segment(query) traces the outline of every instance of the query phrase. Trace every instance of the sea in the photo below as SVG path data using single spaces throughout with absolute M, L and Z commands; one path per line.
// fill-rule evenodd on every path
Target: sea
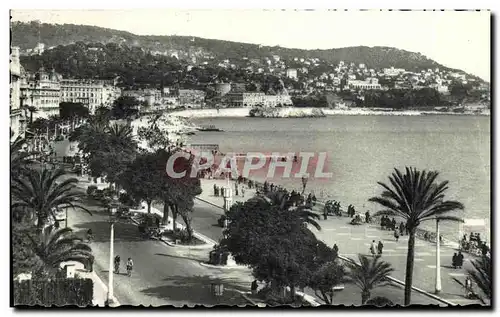
M 457 200 L 464 204 L 465 210 L 453 214 L 470 219 L 485 219 L 486 226 L 472 227 L 444 222 L 440 228 L 444 236 L 455 241 L 464 233 L 479 232 L 490 242 L 490 195 L 491 191 L 490 182 L 490 116 L 427 115 L 417 116 L 330 116 L 322 118 L 200 118 L 191 120 L 199 126 L 215 126 L 225 132 L 198 132 L 189 138 L 187 142 L 201 144 L 218 144 L 222 153 L 271 152 L 328 152 L 328 170 L 333 175 L 328 181 L 309 179 L 306 192 L 312 191 L 319 200 L 334 199 L 340 202 L 343 208 L 352 203 L 358 212 L 373 211 L 380 209 L 376 204 L 368 202 L 369 198 L 380 194 L 383 190 L 377 182 L 389 183 L 388 178 L 394 168 L 403 169 L 407 166 L 439 172 L 438 181 L 449 180 L 446 199 Z M 284 178 L 280 179 L 273 178 L 273 182 L 291 188 L 300 189 L 301 179 Z M 423 228 L 434 230 L 435 223 L 422 223 Z M 257 180 L 263 181 L 265 176 Z

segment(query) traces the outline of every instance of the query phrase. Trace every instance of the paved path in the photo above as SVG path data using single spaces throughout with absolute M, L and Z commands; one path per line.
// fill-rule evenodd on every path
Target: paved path
M 207 260 L 207 250 L 192 250 L 188 248 L 169 247 L 164 242 L 153 240 L 146 240 L 140 237 L 137 227 L 130 223 L 116 223 L 115 228 L 115 254 L 121 255 L 122 261 L 121 269 L 123 273 L 114 275 L 114 294 L 122 305 L 168 305 L 183 306 L 227 304 L 225 305 L 245 305 L 249 303 L 241 297 L 241 292 L 248 291 L 252 280 L 249 275 L 236 269 L 232 270 L 208 268 L 200 265 L 200 260 Z M 101 207 L 87 203 L 93 213 L 93 217 L 82 211 L 68 210 L 68 225 L 83 237 L 90 227 L 93 231 L 95 238 L 91 245 L 96 260 L 94 270 L 107 286 L 108 280 L 109 252 L 109 241 L 110 227 L 107 214 Z M 217 298 L 210 294 L 211 283 L 217 280 L 222 280 L 225 287 L 224 296 Z M 125 275 L 124 261 L 131 256 L 134 261 L 134 271 L 131 277 Z
M 349 224 L 350 218 L 344 217 L 328 217 L 328 220 L 321 220 L 322 231 L 317 231 L 312 228 L 317 237 L 329 245 L 337 244 L 341 255 L 357 259 L 357 254 L 368 254 L 371 241 L 382 241 L 384 248 L 383 258 L 394 266 L 396 270 L 392 276 L 404 282 L 406 264 L 408 236 L 400 237 L 399 242 L 395 241 L 390 231 L 381 231 L 378 227 L 367 225 L 353 226 Z M 457 304 L 474 304 L 479 302 L 465 299 L 463 289 L 454 282 L 451 278 L 465 279 L 466 269 L 471 267 L 469 255 L 465 254 L 464 269 L 456 269 L 450 268 L 451 258 L 455 250 L 441 246 L 441 263 L 442 291 L 440 297 Z M 435 245 L 417 239 L 416 243 L 414 273 L 412 285 L 430 293 L 434 293 L 435 287 Z M 222 209 L 201 208 L 195 210 L 194 219 L 195 228 L 210 237 L 221 236 L 221 228 L 207 225 L 206 220 L 211 219 L 216 221 L 219 215 L 223 213 Z M 227 184 L 222 180 L 208 180 L 202 179 L 203 193 L 198 197 L 209 203 L 219 206 L 223 206 L 223 197 L 213 197 L 213 184 Z M 244 198 L 236 196 L 233 201 L 243 201 L 252 196 L 246 194 Z M 205 220 L 204 224 L 197 227 L 198 217 Z M 415 295 L 412 295 L 412 302 L 416 303 Z

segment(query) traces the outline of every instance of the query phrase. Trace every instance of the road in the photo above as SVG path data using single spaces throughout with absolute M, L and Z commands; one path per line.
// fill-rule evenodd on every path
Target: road
M 200 260 L 206 258 L 207 250 L 199 251 L 169 247 L 165 243 L 154 240 L 145 240 L 139 236 L 137 227 L 133 224 L 127 223 L 115 223 L 115 254 L 119 254 L 122 260 L 121 273 L 114 275 L 114 294 L 122 305 L 143 305 L 148 306 L 173 305 L 179 307 L 183 306 L 227 304 L 232 305 L 245 305 L 249 303 L 242 298 L 240 291 L 248 291 L 251 281 L 250 275 L 241 273 L 241 270 L 224 270 L 208 268 L 200 265 Z M 107 214 L 100 207 L 88 203 L 93 213 L 92 217 L 83 211 L 68 210 L 68 223 L 82 238 L 90 227 L 95 235 L 95 240 L 91 245 L 96 261 L 94 267 L 97 274 L 107 285 L 108 281 L 109 249 L 110 226 Z M 219 279 L 224 282 L 225 291 L 223 298 L 217 298 L 211 295 L 211 283 Z M 134 271 L 131 277 L 125 275 L 124 263 L 128 257 L 132 257 L 134 262 Z

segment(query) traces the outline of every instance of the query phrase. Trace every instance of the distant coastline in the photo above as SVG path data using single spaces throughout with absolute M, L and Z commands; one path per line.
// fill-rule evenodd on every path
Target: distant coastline
M 351 115 L 384 116 L 410 116 L 433 115 L 447 115 L 478 116 L 488 116 L 490 115 L 489 111 L 485 113 L 458 113 L 434 111 L 418 111 L 414 110 L 398 111 L 391 111 L 371 110 L 364 108 L 356 108 L 347 110 L 335 109 L 328 109 L 322 108 L 321 110 L 326 116 Z M 228 117 L 249 117 L 250 108 L 224 108 L 222 109 L 190 109 L 172 112 L 169 114 L 176 116 L 188 118 L 205 118 Z M 312 112 L 315 108 L 287 108 L 298 110 L 305 113 Z

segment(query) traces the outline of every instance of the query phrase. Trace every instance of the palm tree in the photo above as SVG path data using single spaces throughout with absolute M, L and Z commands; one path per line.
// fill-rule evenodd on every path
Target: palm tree
M 46 224 L 50 217 L 55 217 L 56 210 L 63 208 L 79 208 L 84 210 L 91 214 L 89 210 L 79 204 L 83 194 L 75 190 L 78 182 L 77 178 L 62 179 L 65 174 L 63 169 L 49 170 L 45 169 L 41 171 L 37 170 L 29 170 L 26 175 L 26 179 L 15 179 L 12 188 L 13 201 L 12 208 L 26 208 L 36 216 L 38 229 L 41 229 Z
M 27 166 L 31 163 L 31 157 L 35 154 L 24 149 L 26 142 L 23 138 L 18 137 L 10 146 L 10 160 L 11 176 L 15 178 L 19 176 L 21 172 L 25 171 Z
M 315 221 L 320 219 L 320 217 L 317 213 L 313 212 L 310 208 L 304 205 L 297 206 L 293 206 L 294 201 L 291 198 L 289 194 L 279 191 L 274 192 L 270 192 L 265 196 L 259 196 L 254 199 L 264 199 L 268 203 L 275 206 L 279 206 L 280 212 L 288 212 L 294 214 L 297 218 L 301 219 L 303 223 L 315 227 L 318 231 L 321 230 L 321 227 L 317 221 Z
M 51 225 L 43 229 L 37 238 L 35 238 L 29 235 L 32 245 L 33 251 L 41 261 L 45 269 L 50 273 L 56 271 L 62 262 L 71 261 L 76 261 L 84 264 L 91 264 L 94 258 L 90 247 L 86 244 L 82 242 L 83 240 L 75 235 L 71 228 L 56 229 Z
M 467 269 L 468 275 L 471 279 L 477 286 L 488 300 L 491 300 L 492 292 L 492 274 L 491 259 L 485 256 L 484 255 L 481 259 L 473 261 L 472 262 L 474 269 Z M 466 287 L 459 279 L 453 278 L 455 282 L 456 282 L 463 287 Z M 479 298 L 484 305 L 485 303 L 484 297 L 477 294 Z
M 415 234 L 416 230 L 421 223 L 425 221 L 447 220 L 459 222 L 464 220 L 458 217 L 447 215 L 449 211 L 461 210 L 465 207 L 458 201 L 450 201 L 444 200 L 444 194 L 448 187 L 448 181 L 436 182 L 439 173 L 435 171 L 419 171 L 415 168 L 407 167 L 404 176 L 397 168 L 389 178 L 392 188 L 381 182 L 377 183 L 385 189 L 380 196 L 370 198 L 369 201 L 378 203 L 385 208 L 374 215 L 377 216 L 385 215 L 402 217 L 404 219 L 409 232 L 408 249 L 405 283 L 405 305 L 409 305 L 411 301 L 411 297 L 412 279 L 414 262 Z
M 381 260 L 381 256 L 369 257 L 365 255 L 359 254 L 358 257 L 360 263 L 358 265 L 353 259 L 346 264 L 349 270 L 348 277 L 348 281 L 354 284 L 360 288 L 362 292 L 362 304 L 365 304 L 370 297 L 371 292 L 374 288 L 390 284 L 387 278 L 394 270 L 389 262 Z

